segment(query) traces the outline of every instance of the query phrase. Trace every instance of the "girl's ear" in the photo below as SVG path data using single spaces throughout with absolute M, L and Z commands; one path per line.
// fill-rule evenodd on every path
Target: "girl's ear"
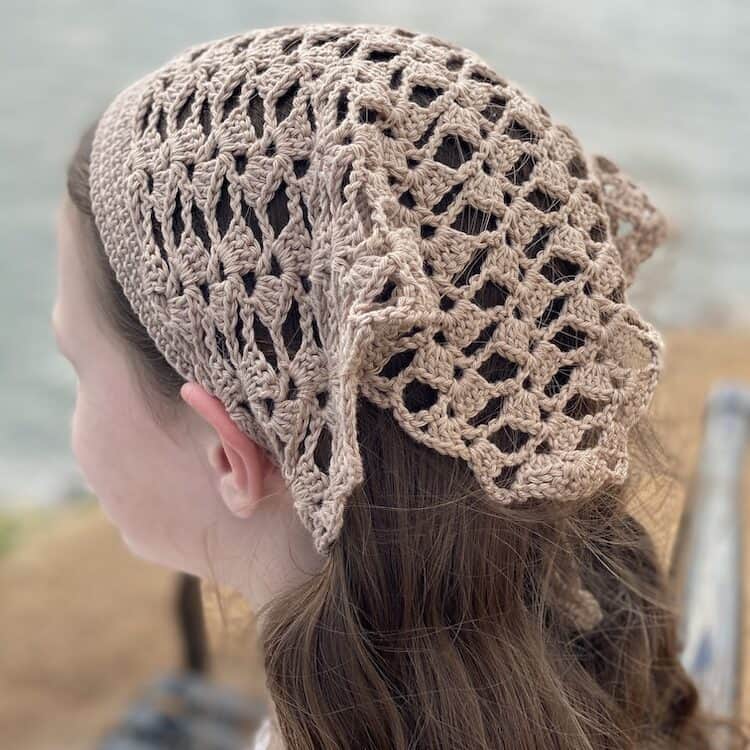
M 197 383 L 189 382 L 182 386 L 180 394 L 184 401 L 196 411 L 215 431 L 207 447 L 209 464 L 215 469 L 221 495 L 229 510 L 239 518 L 248 518 L 265 496 L 264 484 L 268 463 L 263 449 L 240 430 L 230 417 L 223 403 Z

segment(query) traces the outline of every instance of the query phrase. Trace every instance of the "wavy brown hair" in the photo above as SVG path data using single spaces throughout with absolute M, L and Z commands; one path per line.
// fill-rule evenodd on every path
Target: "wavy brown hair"
M 268 603 L 258 615 L 264 625 L 259 635 L 277 732 L 288 750 L 336 749 L 383 750 L 451 749 L 565 750 L 645 748 L 708 748 L 715 721 L 702 711 L 696 687 L 679 662 L 677 616 L 653 540 L 630 506 L 643 475 L 674 477 L 669 459 L 652 425 L 645 419 L 631 431 L 631 471 L 627 481 L 582 500 L 502 507 L 487 497 L 466 465 L 417 443 L 401 431 L 391 415 L 360 396 L 357 419 L 366 480 L 348 501 L 341 533 L 319 574 Z M 81 214 L 88 237 L 84 239 L 101 310 L 136 354 L 134 362 L 145 397 L 160 417 L 179 406 L 182 378 L 165 360 L 133 312 L 109 265 L 92 216 L 87 176 L 94 125 L 86 131 L 68 168 L 67 191 Z M 566 595 L 559 582 L 573 579 L 575 571 L 599 603 L 604 617 L 592 631 L 580 632 L 562 604 Z M 748 744 L 737 730 L 735 747 Z

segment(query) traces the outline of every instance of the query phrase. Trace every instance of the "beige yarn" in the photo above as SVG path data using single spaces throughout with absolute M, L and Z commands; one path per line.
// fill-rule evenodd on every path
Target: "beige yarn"
M 184 378 L 198 382 L 222 401 L 240 428 L 266 448 L 283 473 L 318 550 L 325 555 L 340 532 L 346 499 L 363 478 L 356 431 L 358 393 L 387 409 L 410 436 L 434 449 L 467 461 L 483 488 L 501 504 L 541 497 L 561 502 L 626 478 L 628 429 L 648 406 L 661 368 L 662 337 L 625 299 L 636 268 L 665 237 L 665 222 L 642 191 L 607 158 L 586 156 L 574 134 L 515 84 L 499 76 L 475 53 L 432 36 L 383 25 L 306 24 L 262 28 L 190 48 L 123 90 L 108 107 L 96 131 L 91 162 L 91 191 L 95 217 L 107 254 L 128 299 L 165 357 Z

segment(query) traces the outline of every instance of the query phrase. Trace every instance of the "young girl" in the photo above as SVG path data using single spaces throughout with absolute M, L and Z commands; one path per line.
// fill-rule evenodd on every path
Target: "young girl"
M 79 375 L 71 438 L 75 457 L 105 511 L 136 555 L 240 590 L 256 613 L 273 713 L 256 736 L 257 746 L 294 749 L 701 748 L 709 746 L 708 720 L 700 710 L 695 687 L 679 663 L 675 618 L 650 536 L 630 512 L 636 454 L 656 456 L 646 415 L 662 364 L 662 338 L 625 298 L 637 267 L 665 237 L 665 219 L 610 159 L 586 154 L 569 128 L 470 51 L 430 35 L 379 25 L 312 24 L 258 29 L 190 48 L 121 92 L 84 136 L 72 162 L 59 215 L 59 283 L 54 315 L 59 344 Z

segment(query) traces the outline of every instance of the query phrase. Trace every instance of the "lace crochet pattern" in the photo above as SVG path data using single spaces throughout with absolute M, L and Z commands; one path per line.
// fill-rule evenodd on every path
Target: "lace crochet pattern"
M 421 444 L 466 461 L 486 492 L 504 504 L 535 498 L 563 501 L 627 478 L 627 431 L 648 406 L 661 368 L 662 339 L 625 299 L 636 268 L 665 237 L 666 222 L 644 194 L 610 159 L 585 154 L 573 132 L 518 86 L 494 72 L 476 53 L 432 36 L 382 25 L 304 24 L 257 29 L 190 48 L 122 91 L 105 110 L 95 134 L 91 166 L 91 188 L 95 219 L 111 264 L 136 313 L 170 364 L 186 379 L 197 381 L 223 402 L 240 428 L 267 449 L 293 493 L 296 509 L 323 555 L 339 535 L 347 497 L 364 478 L 356 431 L 356 402 L 359 394 L 392 412 L 400 427 Z

